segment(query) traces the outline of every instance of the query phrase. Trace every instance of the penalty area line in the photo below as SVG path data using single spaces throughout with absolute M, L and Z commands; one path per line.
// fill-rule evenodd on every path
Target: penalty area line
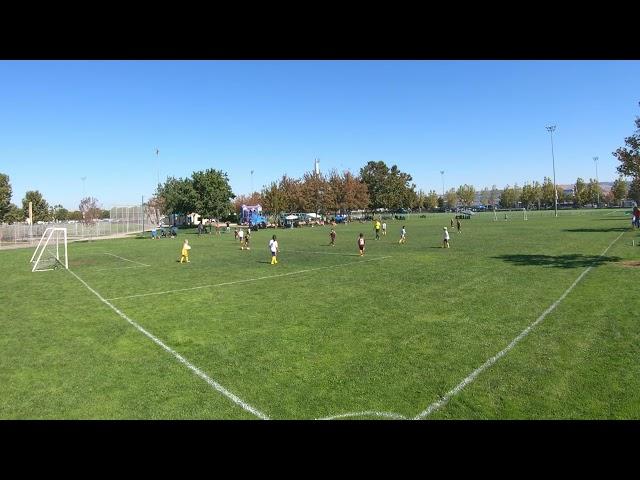
M 390 258 L 392 256 L 384 256 L 355 262 L 351 262 L 297 271 L 280 274 L 240 280 L 215 284 L 204 285 L 200 286 L 159 292 L 155 292 L 110 298 L 105 300 L 118 300 L 142 297 L 156 295 L 161 295 L 195 290 L 198 289 L 209 288 L 250 282 L 255 281 L 294 275 L 331 268 L 336 268 L 344 266 L 353 265 Z
M 102 252 L 106 255 L 109 255 L 115 257 L 129 262 L 138 264 L 143 266 L 150 267 L 150 265 L 144 264 L 143 263 L 127 259 L 123 257 L 110 253 Z
M 433 403 L 415 417 L 414 420 L 419 420 L 425 418 L 446 405 L 452 397 L 456 395 L 472 382 L 484 371 L 489 368 L 508 352 L 515 347 L 515 345 L 528 335 L 531 330 L 537 325 L 543 321 L 546 316 L 554 310 L 593 267 L 593 264 L 582 272 L 578 277 L 553 304 L 549 307 L 531 324 L 522 331 L 509 345 L 492 357 L 488 359 L 485 363 L 476 369 L 456 386 L 448 392 L 439 400 Z M 622 232 L 616 239 L 612 241 L 599 257 L 603 257 L 611 247 L 625 232 Z
M 159 339 L 134 321 L 101 296 L 97 291 L 92 288 L 76 274 L 72 270 L 67 270 L 76 278 L 90 291 L 94 294 L 104 303 L 126 321 L 158 345 L 197 375 L 213 388 L 220 393 L 245 410 L 262 419 L 269 420 L 268 416 L 248 404 L 232 393 L 210 377 L 205 373 Z

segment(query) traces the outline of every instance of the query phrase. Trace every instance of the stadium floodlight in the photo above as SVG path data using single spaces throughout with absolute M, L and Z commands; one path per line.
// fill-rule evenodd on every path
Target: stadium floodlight
M 550 134 L 551 140 L 552 161 L 553 169 L 554 191 L 555 205 L 555 217 L 558 217 L 558 210 L 557 208 L 558 198 L 556 182 L 555 169 L 554 149 L 553 146 L 553 133 L 557 127 L 555 125 L 551 125 L 545 127 Z
M 55 269 L 59 264 L 68 270 L 67 239 L 67 228 L 60 228 L 48 227 L 43 234 L 36 249 L 31 257 L 30 262 L 34 263 L 32 272 L 39 271 L 46 271 Z M 60 245 L 64 245 L 64 255 L 61 259 L 60 250 Z
M 440 174 L 441 172 L 442 184 L 442 197 L 443 211 L 444 209 L 445 196 L 444 183 L 444 175 L 445 171 L 441 169 Z

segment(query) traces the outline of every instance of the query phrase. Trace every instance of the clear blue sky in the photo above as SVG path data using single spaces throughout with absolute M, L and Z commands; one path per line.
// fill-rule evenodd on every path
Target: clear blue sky
M 195 170 L 213 168 L 226 171 L 236 195 L 255 190 L 286 173 L 297 178 L 310 169 L 318 156 L 322 171 L 350 169 L 354 174 L 369 160 L 382 160 L 411 174 L 419 189 L 442 191 L 440 170 L 445 170 L 445 188 L 467 183 L 479 188 L 539 180 L 552 175 L 550 139 L 544 125 L 557 124 L 554 136 L 557 184 L 572 184 L 577 177 L 595 177 L 594 156 L 598 156 L 599 181 L 614 181 L 617 162 L 611 154 L 634 130 L 634 119 L 640 115 L 640 61 L 1 61 L 0 66 L 0 172 L 8 174 L 13 188 L 13 202 L 19 205 L 27 190 L 39 190 L 48 202 L 77 210 L 85 182 L 85 194 L 95 196 L 106 209 L 115 204 L 134 204 L 154 192 L 157 176 L 187 177 Z

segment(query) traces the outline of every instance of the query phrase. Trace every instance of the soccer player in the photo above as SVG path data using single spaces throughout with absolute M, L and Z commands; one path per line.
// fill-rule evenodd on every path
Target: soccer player
M 365 241 L 364 237 L 362 233 L 359 234 L 358 242 L 357 242 L 360 254 L 360 256 L 363 256 L 364 255 L 365 247 Z
M 187 239 L 185 239 L 183 245 L 181 253 L 180 263 L 184 263 L 186 259 L 186 263 L 190 263 L 189 258 L 189 251 L 191 248 Z
M 277 264 L 277 255 L 279 251 L 279 246 L 276 237 L 276 235 L 273 235 L 271 240 L 269 242 L 269 246 L 272 258 L 271 261 L 271 265 Z
M 244 229 L 240 228 L 238 232 L 238 238 L 240 242 L 241 248 L 241 250 L 244 250 Z
M 457 230 L 459 234 L 461 230 L 461 223 L 459 219 L 457 219 L 456 222 Z
M 245 236 L 245 244 L 246 250 L 250 250 L 250 229 L 248 229 Z
M 449 243 L 449 238 L 450 240 L 448 229 L 447 231 L 447 227 L 444 227 L 443 242 L 442 248 L 450 248 Z
M 401 236 L 399 242 L 399 244 L 405 244 L 406 242 L 406 232 L 405 227 L 403 224 L 401 231 Z
M 375 223 L 375 239 L 378 240 L 380 239 L 379 232 L 380 232 L 381 224 L 379 220 L 376 220 Z
M 387 226 L 386 222 L 383 222 L 382 225 L 382 235 L 385 236 L 386 236 L 387 232 Z
M 335 246 L 335 242 L 336 234 L 335 229 L 332 228 L 330 234 L 330 244 L 331 246 Z

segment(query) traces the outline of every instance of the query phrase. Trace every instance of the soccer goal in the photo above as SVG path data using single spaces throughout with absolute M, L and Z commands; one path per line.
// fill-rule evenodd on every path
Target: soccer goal
M 67 239 L 67 232 L 66 228 L 60 228 L 48 227 L 43 234 L 34 253 L 33 254 L 30 261 L 33 265 L 32 272 L 39 271 L 46 271 L 56 269 L 60 265 L 68 270 Z M 64 250 L 62 257 L 61 255 L 62 247 Z

